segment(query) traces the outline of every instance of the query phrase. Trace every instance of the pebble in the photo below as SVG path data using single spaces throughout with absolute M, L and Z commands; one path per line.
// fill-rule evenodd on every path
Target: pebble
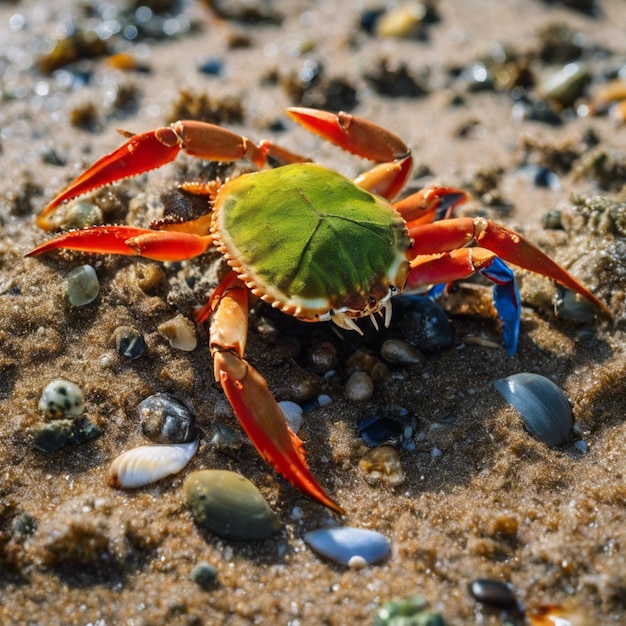
M 380 354 L 383 358 L 391 363 L 402 365 L 413 365 L 422 363 L 424 358 L 418 349 L 407 342 L 397 339 L 389 339 L 383 343 Z
M 238 432 L 225 426 L 218 424 L 215 427 L 215 432 L 209 443 L 219 451 L 230 456 L 236 456 L 243 444 L 243 440 L 241 434 Z
M 101 429 L 84 417 L 80 417 L 76 419 L 56 419 L 44 424 L 33 432 L 33 444 L 36 448 L 45 452 L 51 452 L 56 451 L 70 445 L 80 445 L 101 435 Z
M 372 379 L 366 372 L 356 371 L 348 378 L 345 389 L 346 396 L 353 401 L 367 401 L 373 396 L 374 386 Z
M 127 358 L 133 360 L 142 355 L 145 350 L 146 346 L 145 340 L 141 333 L 129 326 L 121 326 L 116 328 L 113 334 L 115 341 L 118 354 Z
M 321 374 L 337 368 L 339 361 L 336 346 L 327 340 L 313 344 L 308 351 L 308 359 L 314 371 Z
M 79 229 L 104 223 L 102 211 L 98 206 L 90 202 L 84 201 L 79 201 L 68 205 L 59 222 L 59 226 L 64 230 Z
M 561 318 L 580 323 L 590 323 L 594 321 L 595 317 L 595 311 L 593 305 L 571 290 L 559 286 L 558 293 L 559 297 L 556 307 L 556 314 Z
M 153 442 L 163 444 L 171 444 L 186 443 L 196 440 L 199 435 L 195 422 L 195 418 L 191 411 L 179 400 L 173 395 L 166 393 L 156 393 L 143 400 L 138 407 L 138 413 L 143 433 Z
M 401 300 L 400 305 L 400 330 L 405 340 L 420 351 L 428 353 L 438 352 L 454 346 L 454 330 L 444 311 L 439 305 L 428 298 L 421 296 L 402 296 L 395 300 Z
M 186 504 L 197 524 L 226 539 L 243 540 L 256 540 L 265 539 L 276 533 L 281 527 L 280 521 L 258 489 L 247 479 L 238 473 L 226 470 L 203 470 L 194 472 L 187 477 L 183 486 Z
M 223 62 L 219 59 L 215 58 L 210 58 L 201 63 L 198 69 L 201 73 L 213 76 L 219 76 L 222 74 L 224 66 Z
M 193 568 L 189 576 L 190 580 L 196 583 L 201 589 L 206 589 L 216 584 L 218 576 L 218 570 L 207 562 L 201 562 Z
M 423 3 L 413 0 L 400 5 L 381 15 L 376 21 L 374 30 L 376 35 L 380 37 L 407 38 L 409 39 L 418 37 L 422 34 L 427 8 Z
M 297 433 L 301 426 L 303 415 L 303 409 L 297 403 L 289 401 L 280 401 L 278 404 L 282 411 L 288 426 L 293 433 Z
M 397 449 L 389 445 L 382 445 L 368 451 L 359 461 L 359 466 L 366 476 L 366 481 L 371 484 L 375 484 L 379 482 L 383 482 L 393 486 L 397 486 L 405 482 L 406 476 L 403 470 L 400 460 L 400 455 Z
M 444 626 L 444 620 L 440 613 L 436 613 L 429 610 L 429 604 L 427 600 L 421 596 L 417 595 L 407 599 L 393 600 L 384 602 L 378 610 L 372 622 L 372 626 Z
M 49 383 L 45 388 L 39 400 L 39 409 L 49 418 L 73 417 L 81 415 L 84 410 L 84 401 L 82 391 L 75 383 L 61 379 L 56 379 Z
M 76 307 L 82 307 L 87 305 L 94 301 L 99 293 L 99 283 L 95 269 L 90 265 L 82 265 L 69 272 L 64 278 L 67 296 L 70 303 Z
M 196 349 L 197 345 L 197 339 L 195 326 L 190 320 L 181 314 L 161 324 L 157 327 L 157 331 L 168 341 L 171 347 L 185 351 L 192 351 Z
M 126 451 L 114 460 L 109 468 L 107 482 L 110 487 L 129 489 L 139 488 L 152 483 L 179 472 L 186 466 L 196 453 L 199 445 L 199 439 L 188 443 L 152 445 L 142 446 Z
M 549 446 L 554 447 L 561 446 L 568 442 L 572 434 L 574 422 L 571 407 L 565 394 L 559 387 L 546 377 L 532 373 L 522 372 L 492 382 L 493 386 L 502 396 L 509 403 L 519 412 L 529 433 L 534 437 Z
M 359 568 L 379 562 L 389 557 L 391 550 L 390 540 L 376 531 L 346 526 L 320 529 L 305 533 L 304 540 L 314 551 L 338 564 L 355 568 Z
M 470 593 L 474 599 L 482 603 L 503 609 L 509 610 L 517 608 L 517 599 L 515 594 L 511 587 L 502 581 L 489 579 L 480 578 L 472 581 L 468 587 Z
M 555 72 L 551 73 L 541 81 L 538 90 L 546 97 L 556 102 L 562 107 L 567 107 L 573 105 L 577 99 L 581 97 L 591 80 L 591 76 L 589 72 L 585 67 L 578 63 L 573 62 L 567 64 Z

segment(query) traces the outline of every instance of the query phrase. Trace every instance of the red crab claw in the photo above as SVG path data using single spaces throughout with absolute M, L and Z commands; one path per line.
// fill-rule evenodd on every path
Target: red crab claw
M 160 261 L 170 261 L 185 260 L 204 253 L 212 241 L 212 237 L 174 231 L 158 231 L 128 226 L 95 226 L 89 228 L 68 232 L 42 244 L 29 252 L 26 256 L 36 256 L 57 249 L 67 249 L 93 253 L 107 254 L 138 255 Z
M 110 183 L 157 168 L 175 159 L 181 150 L 192 156 L 214 161 L 233 161 L 242 158 L 248 158 L 260 167 L 266 163 L 267 157 L 263 151 L 247 138 L 215 125 L 196 121 L 178 121 L 167 127 L 163 127 L 132 136 L 120 147 L 97 161 L 52 200 L 37 219 L 37 224 L 48 231 L 51 227 L 45 218 L 61 204 L 66 201 Z
M 220 383 L 244 430 L 262 458 L 279 472 L 293 485 L 328 508 L 343 516 L 344 510 L 327 495 L 312 475 L 305 460 L 302 441 L 288 428 L 283 414 L 262 376 L 243 357 L 247 330 L 248 308 L 248 291 L 243 283 L 231 272 L 218 288 L 219 296 L 213 299 L 214 312 L 210 330 L 210 346 L 214 361 L 215 377 Z
M 358 177 L 354 183 L 367 190 L 387 198 L 394 198 L 400 191 L 406 182 L 412 166 L 411 151 L 399 137 L 375 123 L 363 118 L 343 112 L 336 114 L 319 110 L 301 107 L 292 107 L 286 111 L 294 120 L 308 130 L 343 149 L 356 155 L 379 163 L 376 167 Z

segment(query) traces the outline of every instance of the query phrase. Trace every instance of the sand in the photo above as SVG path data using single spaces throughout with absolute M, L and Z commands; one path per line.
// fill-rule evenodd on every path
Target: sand
M 187 4 L 175 12 L 180 35 L 109 44 L 108 54 L 96 55 L 48 76 L 38 64 L 71 16 L 82 29 L 98 24 L 75 4 L 25 2 L 0 4 L 0 58 L 3 90 L 0 143 L 0 616 L 1 624 L 301 624 L 369 624 L 382 601 L 421 594 L 449 624 L 503 624 L 506 616 L 474 601 L 466 587 L 474 578 L 488 578 L 510 583 L 524 607 L 564 604 L 573 624 L 620 624 L 626 620 L 625 446 L 624 257 L 623 125 L 610 116 L 568 116 L 560 126 L 515 117 L 508 90 L 472 90 L 453 76 L 499 42 L 533 58 L 528 70 L 537 78 L 568 61 L 539 59 L 540 29 L 563 23 L 578 33 L 593 80 L 582 94 L 582 104 L 624 64 L 626 7 L 617 0 L 603 2 L 594 16 L 558 2 L 442 2 L 438 2 L 439 21 L 425 25 L 421 37 L 401 39 L 370 35 L 359 25 L 364 3 L 304 2 L 242 3 L 222 18 L 203 4 Z M 197 328 L 199 347 L 190 353 L 173 348 L 156 330 L 160 323 L 204 304 L 220 272 L 218 256 L 162 265 L 143 259 L 65 253 L 26 259 L 23 255 L 47 237 L 34 220 L 49 200 L 91 162 L 120 144 L 117 127 L 140 133 L 187 114 L 187 103 L 202 109 L 201 93 L 217 99 L 227 127 L 257 140 L 269 138 L 353 177 L 367 165 L 285 121 L 282 110 L 292 104 L 348 108 L 397 132 L 415 151 L 416 177 L 409 185 L 442 184 L 467 188 L 475 197 L 460 212 L 485 214 L 520 230 L 567 267 L 609 305 L 614 318 L 577 323 L 553 316 L 553 284 L 519 272 L 524 303 L 519 349 L 511 358 L 500 345 L 500 328 L 487 305 L 487 287 L 466 287 L 442 300 L 455 330 L 455 346 L 411 367 L 391 366 L 369 401 L 355 402 L 346 398 L 347 358 L 356 351 L 378 356 L 386 332 L 338 337 L 329 326 L 294 324 L 260 306 L 251 310 L 248 355 L 278 398 L 304 402 L 324 392 L 333 403 L 306 414 L 301 432 L 313 474 L 347 512 L 342 521 L 294 489 L 265 465 L 248 442 L 232 457 L 209 445 L 217 424 L 240 428 L 213 377 L 205 324 Z M 143 443 L 135 408 L 147 395 L 171 392 L 192 406 L 203 434 L 198 454 L 180 474 L 136 491 L 116 491 L 105 484 L 106 468 L 121 451 Z M 240 472 L 255 483 L 284 523 L 278 535 L 260 542 L 232 542 L 196 527 L 185 505 L 181 485 L 191 470 L 219 467 Z M 492 381 L 518 372 L 533 372 L 549 377 L 565 391 L 573 408 L 578 435 L 567 445 L 555 450 L 529 436 L 518 415 L 492 387 Z M 174 164 L 99 192 L 89 199 L 103 208 L 105 219 L 148 226 L 180 182 L 210 176 L 215 170 L 183 156 Z M 357 421 L 394 405 L 408 409 L 417 418 L 416 447 L 399 453 L 407 481 L 398 486 L 368 482 L 357 465 L 367 448 L 358 434 Z M 43 421 L 37 403 L 44 387 L 57 377 L 76 382 L 84 392 L 87 418 L 101 429 L 101 437 L 48 454 L 32 447 L 32 433 Z M 374 529 L 391 539 L 393 555 L 385 562 L 354 571 L 317 557 L 302 541 L 305 531 L 335 523 Z M 95 265 L 101 292 L 93 303 L 77 310 L 64 298 L 63 275 L 84 262 Z M 380 64 L 386 58 L 390 84 L 398 86 L 397 68 L 429 87 L 424 97 L 380 94 Z M 142 331 L 148 348 L 136 361 L 118 355 L 113 334 L 120 325 Z M 307 357 L 327 340 L 339 354 L 335 376 L 322 377 Z M 559 189 L 535 186 L 522 165 L 547 165 L 559 177 Z M 190 571 L 204 561 L 218 569 L 218 583 L 205 589 L 189 579 Z M 112 68 L 108 56 L 126 45 L 141 70 Z M 541 217 L 559 208 L 565 229 L 544 230 Z M 588 219 L 581 198 L 608 197 Z M 283 17 L 255 22 L 245 5 Z M 197 69 L 210 59 L 223 64 L 218 77 Z M 319 83 L 302 85 L 298 71 L 321 72 Z M 79 74 L 86 82 L 79 88 L 65 83 Z

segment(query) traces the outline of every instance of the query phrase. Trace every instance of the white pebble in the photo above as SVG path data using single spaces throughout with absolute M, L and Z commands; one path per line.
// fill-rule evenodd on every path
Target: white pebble
M 332 403 L 332 399 L 329 395 L 323 394 L 322 394 L 318 396 L 317 400 L 319 407 L 326 407 L 331 405 Z
M 75 383 L 61 379 L 56 379 L 47 385 L 43 392 L 39 401 L 39 409 L 44 412 L 47 416 L 55 418 L 66 417 L 75 417 L 81 415 L 84 410 L 84 403 L 82 391 Z
M 303 410 L 297 403 L 289 401 L 280 401 L 278 404 L 282 411 L 288 426 L 292 432 L 297 433 L 301 426 L 303 414 Z
M 372 379 L 366 372 L 360 371 L 355 371 L 349 378 L 346 384 L 346 396 L 353 401 L 365 401 L 370 399 L 373 395 L 374 387 Z
M 67 294 L 69 301 L 73 306 L 80 307 L 86 306 L 95 300 L 99 293 L 99 281 L 95 269 L 89 265 L 82 265 L 69 272 L 64 278 Z

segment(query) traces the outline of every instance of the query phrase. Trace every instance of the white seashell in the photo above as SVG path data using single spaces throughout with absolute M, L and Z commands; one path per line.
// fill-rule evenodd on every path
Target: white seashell
M 315 551 L 336 563 L 358 569 L 387 558 L 391 551 L 389 539 L 377 532 L 372 530 L 350 527 L 337 527 L 333 528 L 321 529 L 308 532 L 304 535 L 304 541 Z
M 187 318 L 180 314 L 175 317 L 161 324 L 157 328 L 158 333 L 165 338 L 173 348 L 185 351 L 192 351 L 196 349 L 197 345 L 197 338 L 194 324 Z
M 199 438 L 192 442 L 179 444 L 151 445 L 141 446 L 127 451 L 123 453 L 113 461 L 109 469 L 107 482 L 111 487 L 132 489 L 144 486 L 176 473 L 183 469 L 194 456 L 199 446 Z

